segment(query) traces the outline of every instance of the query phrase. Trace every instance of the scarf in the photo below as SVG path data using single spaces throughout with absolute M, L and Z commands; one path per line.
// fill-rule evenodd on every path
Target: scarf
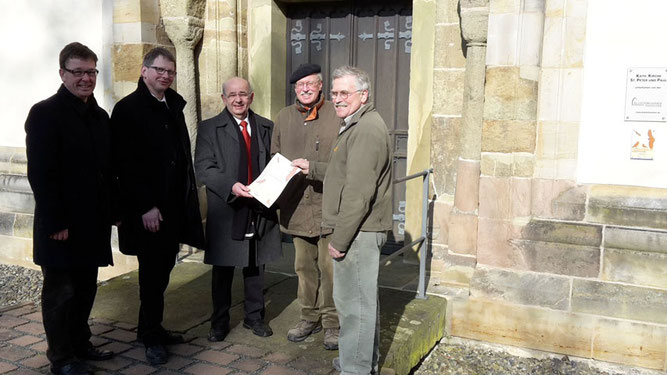
M 319 108 L 323 105 L 324 101 L 324 95 L 320 92 L 318 96 L 318 100 L 314 106 L 310 107 L 303 105 L 297 98 L 295 104 L 299 112 L 307 114 L 304 121 L 309 121 L 313 120 L 317 118 L 317 112 Z

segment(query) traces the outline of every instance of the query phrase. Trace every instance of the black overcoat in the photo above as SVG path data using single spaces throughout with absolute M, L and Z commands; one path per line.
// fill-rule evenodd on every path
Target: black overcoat
M 118 102 L 112 111 L 111 122 L 113 145 L 114 172 L 117 176 L 119 189 L 119 205 L 122 224 L 119 228 L 119 245 L 122 253 L 135 256 L 139 251 L 162 250 L 155 248 L 167 243 L 183 243 L 199 248 L 204 248 L 204 238 L 191 153 L 190 142 L 183 112 L 186 102 L 177 92 L 169 88 L 165 93 L 167 106 L 153 97 L 141 77 L 136 90 Z M 160 230 L 156 235 L 144 229 L 141 216 L 154 207 L 160 209 L 163 219 Z M 169 186 L 175 172 L 180 176 L 183 186 Z M 175 148 L 169 138 L 174 130 L 178 140 Z M 174 168 L 181 163 L 183 168 Z M 180 192 L 174 197 L 173 191 Z
M 110 237 L 112 221 L 111 206 L 113 180 L 110 168 L 110 134 L 108 114 L 98 106 L 93 95 L 85 103 L 61 85 L 57 93 L 51 97 L 34 105 L 30 111 L 25 124 L 28 167 L 28 178 L 35 197 L 35 208 L 33 238 L 33 260 L 37 265 L 59 267 L 84 266 L 105 266 L 113 263 L 110 244 Z M 48 236 L 68 228 L 69 238 L 64 241 L 53 240 Z
M 204 263 L 219 266 L 248 266 L 249 258 L 249 240 L 232 240 L 232 226 L 235 214 L 231 203 L 235 198 L 231 191 L 233 185 L 239 180 L 240 148 L 238 125 L 225 108 L 222 113 L 201 123 L 198 129 L 195 156 L 195 168 L 198 181 L 206 186 L 207 198 L 207 208 L 206 233 L 207 246 Z M 256 225 L 256 266 L 278 259 L 282 256 L 279 227 L 275 211 L 267 209 L 259 214 Z M 259 173 L 264 169 L 270 157 L 270 145 L 273 122 L 250 111 L 249 118 L 252 129 L 251 137 L 256 137 L 259 145 Z

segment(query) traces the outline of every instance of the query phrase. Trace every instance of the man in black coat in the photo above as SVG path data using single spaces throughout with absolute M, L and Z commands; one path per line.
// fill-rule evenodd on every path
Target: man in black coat
M 90 342 L 91 333 L 88 321 L 96 293 L 98 267 L 113 264 L 110 237 L 112 220 L 111 207 L 113 179 L 110 170 L 110 141 L 109 118 L 106 112 L 98 106 L 93 94 L 97 75 L 97 55 L 84 45 L 74 42 L 64 47 L 59 56 L 60 74 L 63 83 L 56 94 L 32 106 L 25 124 L 28 165 L 28 178 L 34 194 L 35 206 L 33 241 L 33 261 L 41 267 L 44 279 L 42 294 L 42 315 L 48 345 L 47 356 L 54 374 L 85 374 L 89 372 L 82 359 L 102 360 L 112 358 L 113 352 L 96 350 Z
M 112 112 L 111 120 L 114 166 L 118 177 L 121 217 L 122 223 L 119 229 L 119 248 L 124 254 L 137 255 L 139 267 L 140 310 L 138 320 L 137 338 L 145 344 L 147 359 L 152 365 L 166 363 L 169 354 L 164 346 L 183 342 L 183 337 L 169 332 L 162 326 L 164 306 L 164 295 L 181 243 L 203 248 L 204 242 L 189 139 L 183 112 L 186 101 L 170 87 L 176 74 L 174 56 L 165 48 L 155 48 L 145 55 L 137 89 L 117 103 Z
M 207 186 L 207 244 L 204 262 L 212 265 L 212 289 L 213 311 L 208 339 L 213 342 L 224 340 L 230 329 L 231 288 L 235 266 L 243 267 L 244 289 L 244 327 L 249 329 L 256 335 L 263 337 L 272 336 L 272 330 L 264 320 L 264 264 L 282 256 L 279 228 L 275 211 L 266 209 L 249 194 L 248 186 L 264 169 L 270 158 L 270 145 L 273 123 L 249 110 L 254 95 L 249 83 L 244 79 L 236 77 L 228 80 L 223 84 L 222 98 L 226 108 L 218 115 L 201 123 L 198 130 L 195 157 L 196 172 L 199 182 Z

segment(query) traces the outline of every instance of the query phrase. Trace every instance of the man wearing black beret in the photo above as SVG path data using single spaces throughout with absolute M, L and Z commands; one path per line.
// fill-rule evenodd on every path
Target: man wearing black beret
M 321 228 L 322 198 L 322 183 L 332 147 L 339 133 L 341 121 L 336 115 L 333 104 L 325 99 L 322 88 L 321 66 L 308 63 L 299 66 L 290 77 L 290 83 L 294 85 L 296 96 L 295 103 L 282 109 L 276 117 L 272 139 L 271 154 L 280 153 L 302 169 L 304 173 L 294 177 L 278 204 L 280 211 L 279 217 L 282 231 L 292 235 L 295 249 L 295 271 L 298 276 L 298 299 L 300 306 L 300 321 L 288 332 L 287 339 L 293 342 L 303 341 L 310 335 L 324 329 L 324 345 L 327 350 L 338 350 L 339 322 L 333 299 L 333 268 L 332 259 L 328 253 L 329 236 L 333 230 Z

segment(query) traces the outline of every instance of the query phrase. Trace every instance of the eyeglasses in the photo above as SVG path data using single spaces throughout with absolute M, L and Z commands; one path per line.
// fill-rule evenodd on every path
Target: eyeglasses
M 85 75 L 89 76 L 90 77 L 96 77 L 99 72 L 97 69 L 89 70 L 72 70 L 65 68 L 62 69 L 72 74 L 75 77 L 79 78 L 84 76 Z
M 237 97 L 242 98 L 240 99 L 247 98 L 252 94 L 250 93 L 244 92 L 240 92 L 238 93 L 232 93 L 224 95 L 226 98 L 233 99 Z
M 174 77 L 177 73 L 176 71 L 154 66 L 150 66 L 149 68 L 151 68 L 155 70 L 158 75 L 162 75 L 166 73 L 170 77 Z
M 319 81 L 303 82 L 298 82 L 295 84 L 296 88 L 313 87 L 314 87 L 321 82 L 318 80 Z
M 351 92 L 345 91 L 335 92 L 337 91 L 332 91 L 330 92 L 330 96 L 332 100 L 337 98 L 338 97 L 342 99 L 342 100 L 346 100 L 347 98 L 355 93 L 357 93 L 365 90 L 358 90 Z

